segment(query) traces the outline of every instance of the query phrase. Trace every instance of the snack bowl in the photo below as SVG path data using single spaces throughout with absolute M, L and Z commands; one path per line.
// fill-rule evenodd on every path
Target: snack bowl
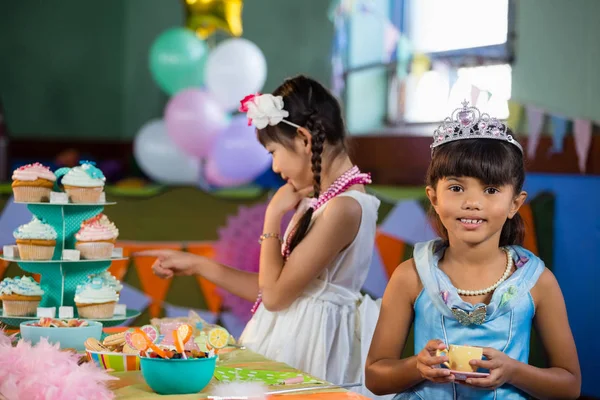
M 214 374 L 216 363 L 216 356 L 207 358 L 179 359 L 166 359 L 158 358 L 140 357 L 141 371 L 144 378 L 149 387 L 155 392 L 162 395 L 179 394 L 191 394 L 200 392 L 209 384 Z
M 38 343 L 43 337 L 47 338 L 49 343 L 55 344 L 59 344 L 61 349 L 72 348 L 78 351 L 85 350 L 84 342 L 91 336 L 99 340 L 102 334 L 102 323 L 94 321 L 88 321 L 87 326 L 75 327 L 43 327 L 31 325 L 39 322 L 36 320 L 22 322 L 20 325 L 20 332 L 23 339 L 34 344 Z
M 103 352 L 86 349 L 86 352 L 89 360 L 93 362 L 100 367 L 107 370 L 112 370 L 116 372 L 135 371 L 140 370 L 140 357 L 136 354 L 129 354 L 117 352 Z

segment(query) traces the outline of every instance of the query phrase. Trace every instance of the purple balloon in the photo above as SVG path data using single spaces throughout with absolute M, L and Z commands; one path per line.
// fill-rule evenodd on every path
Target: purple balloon
M 210 159 L 214 162 L 214 166 L 220 176 L 226 179 L 246 183 L 251 182 L 264 172 L 270 166 L 272 159 L 266 149 L 261 145 L 256 136 L 255 128 L 248 125 L 245 115 L 240 115 L 233 118 L 229 126 L 218 136 L 212 153 Z
M 204 169 L 204 179 L 211 185 L 221 187 L 233 187 L 241 185 L 245 183 L 244 181 L 228 179 L 220 175 L 218 170 L 214 161 L 209 159 L 206 163 Z
M 207 156 L 211 153 L 219 133 L 228 125 L 229 118 L 227 114 L 213 97 L 209 93 L 199 89 L 187 89 L 179 92 L 169 100 L 165 110 L 164 118 L 168 134 L 175 144 L 182 150 L 191 155 L 202 158 Z

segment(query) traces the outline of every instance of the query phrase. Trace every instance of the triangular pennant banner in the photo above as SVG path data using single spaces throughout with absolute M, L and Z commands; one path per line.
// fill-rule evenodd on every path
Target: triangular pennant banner
M 527 152 L 527 157 L 530 159 L 534 159 L 539 142 L 539 140 L 543 126 L 544 115 L 543 110 L 537 107 L 531 106 L 527 106 L 526 111 L 528 131 Z
M 405 251 L 405 243 L 401 240 L 387 235 L 381 232 L 377 232 L 376 237 L 376 245 L 384 267 L 387 273 L 388 279 L 391 278 L 392 274 L 396 268 L 402 261 Z
M 130 260 L 122 260 L 118 261 L 113 261 L 109 267 L 109 271 L 115 278 L 119 280 L 123 280 L 128 270 L 130 264 Z M 131 249 L 126 242 L 117 242 L 115 247 L 121 247 L 123 250 L 123 257 L 129 257 L 131 254 Z
M 151 317 L 156 318 L 160 316 L 162 304 L 166 296 L 172 279 L 162 279 L 154 274 L 151 267 L 156 260 L 154 257 L 142 257 L 133 255 L 133 258 L 137 273 L 139 277 L 142 288 L 146 294 L 150 296 L 153 300 L 149 308 Z M 131 245 L 130 249 L 132 253 L 147 250 L 169 249 L 172 250 L 181 250 L 182 246 L 180 244 L 166 243 L 154 243 L 151 245 L 145 244 L 135 245 Z
M 120 293 L 119 298 L 119 303 L 124 304 L 130 309 L 136 310 L 142 312 L 147 309 L 152 300 L 150 297 L 141 291 L 131 286 L 126 283 L 122 283 L 123 287 Z
M 589 151 L 591 145 L 592 133 L 592 126 L 591 121 L 587 120 L 577 119 L 574 123 L 574 134 L 575 146 L 578 159 L 578 164 L 580 172 L 585 172 Z
M 21 225 L 25 224 L 31 220 L 31 214 L 28 210 L 25 204 L 14 203 L 14 198 L 10 197 L 3 208 L 0 213 L 0 243 L 4 245 L 14 243 L 16 242 L 13 236 L 13 231 Z
M 507 125 L 516 133 L 520 129 L 520 125 L 522 118 L 523 110 L 523 106 L 515 101 L 509 100 L 508 102 L 509 112 L 509 116 L 507 120 Z
M 5 272 L 8 267 L 10 261 L 0 260 L 0 279 L 3 279 L 4 275 Z
M 240 319 L 234 314 L 230 312 L 225 312 L 220 314 L 220 319 L 222 326 L 226 328 L 228 331 L 234 338 L 239 339 L 246 325 L 246 323 Z
M 208 309 L 214 313 L 218 313 L 220 310 L 222 302 L 222 297 L 219 295 L 217 286 L 204 278 L 197 276 L 196 278 L 204 296 Z M 216 251 L 213 244 L 207 243 L 200 244 L 189 244 L 187 247 L 187 251 L 191 253 L 213 259 L 215 258 Z
M 525 204 L 520 208 L 519 213 L 524 221 L 525 229 L 525 234 L 524 238 L 523 247 L 529 250 L 536 255 L 539 254 L 538 251 L 536 231 L 533 217 L 533 213 L 530 204 Z
M 388 281 L 389 280 L 377 248 L 374 248 L 371 262 L 366 279 L 363 285 L 362 289 L 376 299 L 383 297 Z
M 471 100 L 471 105 L 475 107 L 476 105 L 477 107 L 477 102 L 479 98 L 481 91 L 479 88 L 474 85 L 472 85 L 471 88 L 471 96 L 470 94 Z
M 552 146 L 551 153 L 562 153 L 564 146 L 564 139 L 567 133 L 568 122 L 569 122 L 566 118 L 559 116 L 551 116 L 552 126 Z
M 438 236 L 434 232 L 425 213 L 420 204 L 417 200 L 408 200 L 397 203 L 380 226 L 379 230 L 387 235 L 401 240 L 412 245 L 419 242 L 424 242 L 433 239 Z

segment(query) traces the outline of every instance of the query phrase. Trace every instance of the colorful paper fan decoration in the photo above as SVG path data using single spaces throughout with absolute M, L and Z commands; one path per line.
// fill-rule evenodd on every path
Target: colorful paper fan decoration
M 258 272 L 259 268 L 260 247 L 258 239 L 262 233 L 265 213 L 268 203 L 254 205 L 249 207 L 241 206 L 236 214 L 227 218 L 227 224 L 218 231 L 219 239 L 215 245 L 216 253 L 216 260 L 221 263 L 245 271 Z M 232 313 L 245 323 L 250 319 L 252 303 L 219 288 L 223 301 L 224 308 L 230 309 Z M 282 219 L 282 232 L 284 232 L 292 216 L 291 212 Z

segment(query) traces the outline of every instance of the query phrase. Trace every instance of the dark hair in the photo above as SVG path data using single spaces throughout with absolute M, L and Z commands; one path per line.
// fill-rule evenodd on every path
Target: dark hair
M 427 173 L 426 184 L 434 188 L 440 179 L 450 176 L 461 177 L 473 177 L 488 185 L 502 185 L 509 184 L 513 186 L 515 195 L 521 192 L 525 176 L 523 155 L 516 146 L 505 141 L 489 139 L 465 139 L 444 144 L 434 149 L 432 157 Z M 521 216 L 517 212 L 512 219 L 507 220 L 502 229 L 500 240 L 500 246 L 515 245 L 522 245 L 525 229 Z M 448 240 L 448 232 L 431 206 L 430 213 L 434 220 L 434 226 L 441 237 L 447 244 Z M 508 134 L 512 134 L 509 129 Z
M 312 169 L 314 180 L 314 197 L 318 199 L 321 189 L 321 161 L 323 149 L 325 143 L 336 148 L 338 153 L 346 148 L 345 137 L 345 128 L 340 103 L 321 83 L 302 75 L 288 79 L 272 92 L 274 96 L 282 96 L 284 108 L 290 115 L 285 119 L 305 128 L 311 133 Z M 267 125 L 265 128 L 257 130 L 259 141 L 264 145 L 270 142 L 276 142 L 290 148 L 294 138 L 298 135 L 297 129 L 284 123 L 280 123 L 274 126 Z M 290 252 L 294 249 L 306 235 L 312 218 L 313 209 L 309 208 L 298 222 L 290 242 Z

